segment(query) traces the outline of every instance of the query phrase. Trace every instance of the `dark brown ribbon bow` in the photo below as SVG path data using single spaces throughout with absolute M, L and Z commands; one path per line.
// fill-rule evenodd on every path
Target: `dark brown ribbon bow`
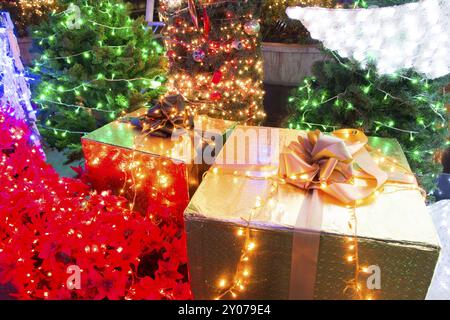
M 140 129 L 144 134 L 149 135 L 166 138 L 171 136 L 175 129 L 180 128 L 189 129 L 193 128 L 193 115 L 187 107 L 183 98 L 181 95 L 172 95 L 164 98 L 148 110 L 145 115 L 138 117 L 127 116 L 122 118 L 122 122 L 128 122 Z

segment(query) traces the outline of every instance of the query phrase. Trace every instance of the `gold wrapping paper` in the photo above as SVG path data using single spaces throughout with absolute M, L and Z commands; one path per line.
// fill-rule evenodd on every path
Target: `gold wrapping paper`
M 177 140 L 140 134 L 139 129 L 134 128 L 130 123 L 123 123 L 116 121 L 106 125 L 82 137 L 87 165 L 90 170 L 91 174 L 95 175 L 97 170 L 101 173 L 101 159 L 102 149 L 107 149 L 118 148 L 129 154 L 133 152 L 144 155 L 143 160 L 153 158 L 159 158 L 163 161 L 167 161 L 176 166 L 182 166 L 185 171 L 186 180 L 188 184 L 189 194 L 192 196 L 201 181 L 203 173 L 208 170 L 210 164 L 202 162 L 195 162 L 196 152 L 193 141 L 200 136 L 205 138 L 204 145 L 208 143 L 208 138 L 213 137 L 217 137 L 226 138 L 226 134 L 234 128 L 236 123 L 232 121 L 222 120 L 201 115 L 194 118 L 194 130 L 190 131 L 188 136 L 184 135 Z M 101 190 L 108 189 L 108 186 L 102 182 L 96 183 L 96 179 L 93 179 L 94 188 Z M 98 153 L 86 152 L 88 144 L 94 144 L 98 145 Z M 139 116 L 146 113 L 147 108 L 142 108 L 129 114 L 129 116 Z M 215 149 L 220 150 L 221 144 Z M 100 162 L 94 165 L 93 162 Z
M 136 151 L 169 158 L 178 161 L 186 163 L 193 162 L 193 152 L 184 152 L 192 147 L 192 139 L 182 139 L 175 141 L 169 138 L 156 137 L 148 135 L 144 137 L 140 134 L 139 129 L 135 129 L 131 124 L 115 121 L 100 128 L 86 135 L 83 139 L 93 140 L 97 142 L 128 149 L 132 149 Z M 218 119 L 201 115 L 194 118 L 194 132 L 204 135 L 217 135 L 224 136 L 227 132 L 235 127 L 236 122 Z M 136 117 L 146 113 L 147 108 L 142 108 L 127 115 Z
M 425 210 L 425 204 L 418 190 L 397 190 L 395 185 L 389 185 L 371 204 L 357 208 L 357 225 L 361 263 L 381 266 L 382 289 L 373 291 L 375 298 L 382 299 L 402 298 L 421 299 L 425 297 L 439 252 L 439 245 L 434 228 Z M 269 182 L 265 180 L 253 180 L 240 175 L 221 174 L 222 170 L 228 171 L 227 165 L 216 164 L 207 175 L 192 199 L 185 213 L 185 218 L 188 235 L 188 250 L 192 287 L 195 298 L 206 299 L 214 298 L 218 293 L 217 282 L 220 277 L 230 277 L 234 272 L 242 247 L 242 240 L 236 237 L 236 230 L 244 225 L 247 217 L 258 196 L 264 199 L 269 193 Z M 294 229 L 296 219 L 304 197 L 304 191 L 289 185 L 280 185 L 275 198 L 277 204 L 276 208 L 264 207 L 252 219 L 250 226 L 256 238 L 258 249 L 250 264 L 252 269 L 250 284 L 238 297 L 245 299 L 287 299 L 289 295 L 289 284 L 293 232 L 312 232 L 301 228 Z M 348 299 L 353 297 L 348 293 L 344 293 L 345 282 L 352 278 L 353 268 L 345 260 L 345 236 L 353 234 L 348 225 L 349 211 L 331 199 L 325 199 L 323 215 L 314 299 Z M 279 143 L 260 143 L 246 146 L 245 151 L 250 154 L 252 149 L 259 155 L 256 165 L 247 170 L 252 173 L 277 170 L 280 149 L 298 136 L 299 131 L 272 128 L 271 139 L 277 139 Z M 409 168 L 399 144 L 393 139 L 370 138 L 369 143 L 372 147 L 395 159 L 404 167 Z M 246 128 L 238 126 L 217 158 L 219 162 L 232 153 L 237 146 L 230 143 L 240 134 L 245 134 Z M 386 162 L 379 165 L 386 170 L 392 170 Z

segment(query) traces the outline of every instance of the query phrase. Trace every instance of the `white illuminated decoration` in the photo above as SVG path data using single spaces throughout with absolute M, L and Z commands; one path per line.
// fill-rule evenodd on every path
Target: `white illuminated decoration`
M 10 109 L 11 115 L 19 119 L 25 119 L 32 127 L 36 134 L 31 137 L 39 145 L 38 132 L 35 126 L 35 111 L 31 104 L 31 93 L 24 72 L 24 68 L 20 58 L 20 52 L 17 40 L 14 34 L 14 27 L 8 12 L 0 12 L 0 107 Z
M 390 74 L 402 69 L 413 68 L 431 79 L 440 77 L 449 73 L 450 65 L 450 0 L 425 0 L 419 2 L 380 8 L 356 9 L 334 9 L 311 7 L 288 7 L 286 13 L 292 19 L 300 20 L 311 34 L 312 38 L 322 41 L 325 47 L 338 53 L 342 57 L 353 58 L 365 66 L 370 62 L 374 62 L 380 74 Z
M 183 0 L 163 0 L 163 3 L 170 9 L 176 9 L 181 7 Z
M 7 108 L 11 115 L 19 119 L 24 119 L 30 126 L 34 132 L 30 137 L 38 147 L 40 145 L 39 136 L 39 132 L 36 127 L 35 123 L 36 119 L 35 111 L 31 103 L 31 93 L 28 84 L 23 65 L 20 59 L 20 52 L 16 37 L 14 34 L 14 26 L 8 12 L 4 12 L 0 11 L 0 108 Z
M 450 200 L 442 200 L 428 207 L 428 211 L 434 223 L 436 229 L 438 233 L 441 245 L 441 250 L 439 258 L 432 281 L 430 285 L 426 299 L 435 300 L 450 300 Z

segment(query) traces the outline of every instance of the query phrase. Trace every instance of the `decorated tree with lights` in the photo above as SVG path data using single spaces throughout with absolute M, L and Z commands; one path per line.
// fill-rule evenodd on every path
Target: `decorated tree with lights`
M 396 138 L 402 146 L 408 159 L 411 167 L 418 177 L 423 187 L 428 190 L 432 189 L 436 175 L 440 171 L 440 166 L 435 160 L 435 151 L 443 148 L 446 144 L 448 133 L 447 114 L 445 104 L 448 100 L 448 95 L 443 94 L 442 86 L 450 79 L 441 79 L 433 81 L 428 81 L 413 71 L 380 76 L 373 67 L 363 70 L 356 64 L 330 55 L 331 60 L 317 63 L 313 69 L 313 76 L 306 78 L 300 87 L 293 92 L 290 102 L 293 112 L 288 124 L 290 128 L 330 131 L 340 128 L 361 128 L 369 135 L 384 137 Z
M 163 48 L 154 38 L 151 31 L 146 27 L 143 18 L 131 19 L 129 7 L 121 0 L 96 1 L 92 0 L 60 0 L 60 6 L 65 10 L 60 13 L 53 14 L 33 32 L 33 39 L 42 52 L 40 57 L 35 63 L 32 70 L 41 80 L 34 89 L 35 102 L 40 106 L 39 116 L 41 132 L 49 144 L 60 149 L 69 149 L 72 154 L 77 154 L 80 150 L 80 136 L 115 119 L 122 114 L 146 105 L 163 92 Z
M 43 20 L 45 20 L 49 12 L 55 12 L 59 9 L 58 7 L 57 0 L 16 0 L 14 1 L 2 0 L 0 4 L 0 10 L 4 10 L 10 12 L 15 23 L 19 35 L 23 36 L 27 35 L 27 30 L 31 25 L 35 25 L 39 24 Z
M 168 90 L 172 93 L 180 94 L 200 112 L 207 113 L 212 116 L 248 122 L 256 123 L 262 120 L 264 116 L 262 109 L 263 92 L 262 87 L 262 62 L 260 50 L 260 36 L 259 13 L 262 1 L 254 0 L 243 1 L 225 0 L 196 1 L 192 0 L 161 0 L 160 12 L 167 26 L 164 31 L 169 65 Z

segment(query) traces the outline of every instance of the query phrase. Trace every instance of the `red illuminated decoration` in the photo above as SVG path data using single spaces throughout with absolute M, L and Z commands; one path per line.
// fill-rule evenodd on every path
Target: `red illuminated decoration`
M 189 201 L 188 186 L 186 174 L 186 164 L 178 163 L 166 158 L 158 157 L 150 154 L 101 143 L 88 139 L 82 139 L 83 149 L 86 160 L 87 173 L 90 181 L 96 190 L 112 190 L 114 194 L 121 195 L 129 200 L 129 209 L 135 209 L 153 219 L 169 221 L 182 228 L 183 224 L 183 213 Z
M 59 177 L 53 168 L 45 162 L 43 156 L 30 142 L 30 129 L 22 122 L 12 118 L 6 113 L 0 113 L 0 182 L 2 186 L 0 193 L 0 293 L 7 291 L 10 297 L 21 299 L 187 299 L 191 298 L 186 265 L 185 237 L 176 221 L 159 216 L 155 220 L 149 215 L 145 216 L 129 209 L 126 198 L 112 195 L 107 191 L 96 193 L 82 180 Z M 69 266 L 77 266 L 80 270 L 80 289 L 67 289 L 67 281 L 72 273 L 67 271 Z

